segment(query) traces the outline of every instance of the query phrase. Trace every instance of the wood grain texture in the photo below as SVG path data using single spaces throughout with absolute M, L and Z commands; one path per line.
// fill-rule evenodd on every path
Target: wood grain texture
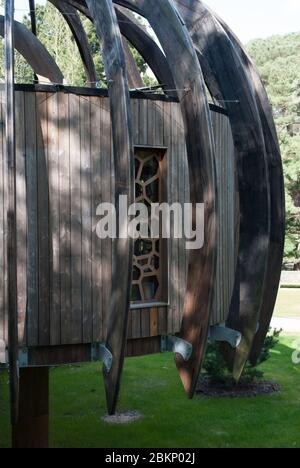
M 264 287 L 270 236 L 270 193 L 267 161 L 264 137 L 259 113 L 252 86 L 242 64 L 236 49 L 217 21 L 203 3 L 197 0 L 174 0 L 190 32 L 195 47 L 199 52 L 198 57 L 204 56 L 217 82 L 227 109 L 230 119 L 237 157 L 241 219 L 240 228 L 240 235 L 239 264 L 240 298 L 238 310 L 231 310 L 228 323 L 234 328 L 240 330 L 243 335 L 241 344 L 235 353 L 233 376 L 238 380 L 249 356 L 260 316 Z
M 6 225 L 6 248 L 4 253 L 6 258 L 7 272 L 7 282 L 8 300 L 7 304 L 8 312 L 8 352 L 9 372 L 11 419 L 12 425 L 18 421 L 19 389 L 18 358 L 18 311 L 17 288 L 17 253 L 16 196 L 16 137 L 15 114 L 15 100 L 14 83 L 15 79 L 14 66 L 14 0 L 8 0 L 5 4 L 5 38 L 4 42 L 5 58 L 5 101 L 6 107 L 5 140 L 5 160 L 7 183 L 7 211 L 3 214 L 7 220 Z
M 266 148 L 266 151 L 269 174 L 271 214 L 270 241 L 265 282 L 264 287 L 263 300 L 260 312 L 259 324 L 260 326 L 253 343 L 250 356 L 250 362 L 255 365 L 261 352 L 265 338 L 268 332 L 275 305 L 280 281 L 284 250 L 285 230 L 285 201 L 283 168 L 281 154 L 271 106 L 264 86 L 257 70 L 254 64 L 239 41 L 227 25 L 218 16 L 217 18 L 235 47 L 243 65 L 246 73 L 253 85 L 257 104 L 262 124 Z
M 141 88 L 145 86 L 140 73 L 138 69 L 137 64 L 132 53 L 129 45 L 126 39 L 123 36 L 122 41 L 123 47 L 125 55 L 126 62 L 127 74 L 128 82 L 130 89 L 136 89 Z
M 94 20 L 98 37 L 102 39 L 104 63 L 109 86 L 109 91 L 114 149 L 115 195 L 116 206 L 118 206 L 119 195 L 127 195 L 129 205 L 134 201 L 134 166 L 130 103 L 124 52 L 120 33 L 113 5 L 111 0 L 105 0 L 100 3 L 93 0 L 88 0 L 87 4 Z M 108 321 L 106 345 L 113 355 L 113 365 L 110 373 L 104 372 L 108 409 L 110 414 L 115 412 L 119 391 L 125 351 L 128 313 L 131 287 L 133 244 L 132 240 L 127 237 L 126 239 L 116 239 L 113 244 L 112 296 Z M 117 210 L 117 219 L 122 214 Z
M 206 97 L 204 81 L 198 61 L 187 30 L 181 22 L 177 13 L 169 1 L 162 3 L 140 0 L 124 1 L 119 0 L 114 3 L 129 8 L 146 17 L 154 30 L 165 53 L 177 89 L 186 132 L 186 139 L 190 178 L 191 203 L 205 203 L 206 209 L 205 224 L 206 228 L 205 237 L 208 241 L 202 249 L 191 251 L 189 263 L 188 281 L 181 333 L 180 336 L 193 344 L 193 355 L 187 364 L 178 356 L 176 357 L 177 365 L 186 391 L 189 397 L 193 396 L 204 356 L 206 345 L 212 302 L 212 295 L 215 277 L 216 245 L 215 203 L 216 199 L 216 173 L 212 130 L 209 115 L 209 109 Z M 206 284 L 203 288 L 199 289 L 199 284 Z M 164 24 L 169 24 L 167 29 Z

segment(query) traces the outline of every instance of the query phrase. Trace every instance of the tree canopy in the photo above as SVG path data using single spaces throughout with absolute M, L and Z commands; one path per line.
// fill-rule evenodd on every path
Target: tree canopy
M 300 33 L 293 33 L 285 36 L 275 36 L 267 39 L 251 41 L 247 46 L 248 51 L 258 68 L 268 93 L 273 109 L 283 158 L 286 190 L 286 199 L 287 221 L 285 253 L 285 261 L 296 262 L 300 259 Z

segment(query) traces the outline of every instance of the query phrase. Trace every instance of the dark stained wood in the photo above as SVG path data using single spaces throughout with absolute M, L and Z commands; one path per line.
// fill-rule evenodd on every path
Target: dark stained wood
M 128 43 L 126 39 L 123 36 L 122 41 L 123 47 L 126 59 L 126 63 L 128 82 L 130 89 L 134 89 L 141 88 L 145 86 L 139 71 L 135 60 L 133 56 Z
M 1 137 L 0 148 L 1 155 L 0 162 L 0 234 L 0 309 L 0 338 L 3 343 L 7 342 L 7 309 L 6 305 L 7 295 L 7 282 L 5 279 L 7 269 L 6 266 L 6 249 L 5 245 L 6 219 L 6 208 L 5 201 L 6 197 L 5 195 L 6 189 L 5 176 L 7 168 L 5 157 L 5 122 L 6 108 L 4 94 L 1 92 L 0 105 L 0 139 Z
M 16 133 L 16 165 L 17 187 L 17 204 L 16 208 L 17 224 L 17 237 L 18 253 L 17 278 L 18 300 L 18 332 L 19 344 L 26 344 L 26 329 L 27 289 L 27 228 L 26 185 L 26 161 L 24 156 L 25 142 L 25 133 L 24 122 L 25 114 L 24 93 L 15 93 L 16 121 L 16 127 L 18 130 Z M 0 219 L 0 226 L 2 224 Z M 1 189 L 0 192 L 4 193 Z M 3 179 L 1 178 L 1 184 Z
M 59 154 L 58 164 L 59 180 L 58 195 L 59 193 L 59 243 L 60 249 L 59 253 L 60 277 L 60 305 L 61 343 L 66 344 L 70 342 L 72 329 L 70 325 L 72 317 L 71 312 L 71 237 L 70 200 L 70 148 L 69 123 L 70 119 L 69 112 L 69 96 L 66 94 L 59 94 L 58 104 L 59 110 L 59 126 L 58 130 Z
M 133 340 L 129 340 L 127 344 L 126 357 L 134 357 L 155 354 L 160 353 L 161 349 L 161 341 L 160 337 L 149 337 L 151 338 Z
M 109 102 L 106 100 L 101 100 L 101 144 L 100 148 L 102 192 L 102 203 L 112 202 L 114 196 L 113 193 L 114 188 L 111 174 L 113 174 L 113 164 L 112 159 L 113 144 L 111 134 L 111 122 Z M 112 240 L 108 238 L 102 241 L 102 270 L 103 274 L 102 279 L 102 338 L 104 342 L 106 339 L 109 315 L 110 311 L 110 306 L 112 283 Z
M 124 53 L 120 34 L 114 9 L 111 1 L 106 0 L 99 3 L 94 0 L 87 0 L 87 4 L 94 20 L 98 36 L 102 39 L 104 63 L 109 85 L 109 91 L 112 125 L 112 131 L 114 144 L 115 200 L 118 206 L 119 195 L 127 195 L 129 205 L 134 201 L 134 169 L 133 148 L 129 94 L 126 72 Z M 113 244 L 112 297 L 108 323 L 106 345 L 113 355 L 113 365 L 110 372 L 104 372 L 108 409 L 110 414 L 115 412 L 119 391 L 125 351 L 129 302 L 130 298 L 133 248 L 133 241 L 127 237 L 126 239 L 116 239 Z M 117 208 L 118 219 L 121 214 Z
M 237 255 L 236 251 L 238 242 L 235 233 L 235 229 L 237 213 L 235 208 L 236 200 L 236 191 L 237 187 L 235 173 L 235 158 L 234 147 L 230 125 L 228 118 L 220 113 L 212 112 L 211 115 L 213 124 L 216 148 L 217 177 L 218 183 L 218 199 L 219 215 L 221 220 L 218 231 L 218 246 L 217 273 L 214 298 L 213 311 L 211 318 L 211 325 L 214 325 L 225 322 L 227 318 L 231 300 L 235 278 L 235 272 Z
M 61 326 L 60 303 L 60 256 L 59 233 L 59 162 L 58 158 L 59 150 L 59 140 L 58 136 L 59 128 L 59 117 L 58 94 L 47 95 L 48 132 L 48 150 L 49 192 L 50 196 L 49 205 L 50 244 L 50 345 L 59 345 L 61 342 Z
M 25 59 L 33 69 L 36 74 L 44 81 L 48 81 L 54 83 L 63 83 L 63 77 L 62 73 L 52 57 L 42 44 L 34 35 L 31 31 L 30 31 L 21 23 L 14 21 L 15 41 L 14 45 L 16 49 Z M 4 37 L 4 19 L 2 15 L 0 15 L 0 35 Z
M 271 204 L 271 214 L 270 243 L 264 289 L 263 300 L 260 313 L 259 324 L 260 326 L 253 343 L 250 356 L 251 363 L 255 364 L 261 352 L 266 335 L 268 332 L 276 301 L 280 280 L 282 265 L 284 248 L 285 228 L 285 205 L 284 182 L 282 161 L 278 139 L 271 106 L 265 89 L 258 72 L 252 61 L 239 41 L 226 24 L 218 16 L 217 18 L 234 45 L 240 57 L 245 69 L 245 72 L 253 84 L 257 104 L 263 128 L 266 150 L 269 173 L 269 177 Z
M 235 322 L 243 335 L 242 342 L 235 354 L 234 377 L 238 380 L 248 358 L 256 332 L 262 302 L 269 244 L 270 224 L 270 208 L 268 172 L 264 139 L 261 122 L 251 84 L 238 55 L 233 45 L 209 10 L 200 1 L 184 0 L 174 0 L 180 13 L 190 31 L 195 48 L 199 51 L 200 63 L 202 54 L 206 59 L 206 63 L 214 74 L 226 105 L 230 119 L 237 156 L 241 218 L 239 255 L 240 259 L 240 304 L 239 309 L 234 311 L 236 317 Z M 229 325 L 233 322 L 229 316 Z
M 90 121 L 91 111 L 89 98 L 80 98 L 81 143 L 81 171 L 80 176 L 81 194 L 82 250 L 82 310 L 83 342 L 88 343 L 92 341 L 92 217 L 91 206 L 92 186 L 91 163 L 91 130 Z
M 95 211 L 100 201 L 110 201 L 114 191 L 114 184 L 111 179 L 112 167 L 111 125 L 108 99 L 95 96 L 86 101 L 86 96 L 58 93 L 52 94 L 41 92 L 36 93 L 19 91 L 15 94 L 17 98 L 17 151 L 18 203 L 17 207 L 19 248 L 18 263 L 18 295 L 20 343 L 40 346 L 81 343 L 83 339 L 82 293 L 83 289 L 81 260 L 82 242 L 85 235 L 91 247 L 91 266 L 92 272 L 91 285 L 91 310 L 88 314 L 88 329 L 92 328 L 92 342 L 105 340 L 111 293 L 111 239 L 99 240 L 95 228 L 99 219 Z M 159 101 L 143 103 L 138 99 L 131 101 L 135 124 L 142 120 L 147 126 L 146 131 L 136 132 L 137 151 L 158 152 L 161 156 L 162 200 L 172 203 L 176 201 L 184 202 L 190 199 L 184 193 L 183 186 L 189 186 L 183 124 L 178 104 Z M 26 137 L 25 113 L 29 115 L 36 115 L 34 127 L 26 139 L 36 141 L 36 154 L 32 175 L 36 174 L 37 182 L 32 180 L 32 186 L 36 186 L 38 197 L 37 203 L 38 223 L 37 237 L 38 241 L 38 320 L 32 325 L 39 329 L 30 331 L 30 336 L 39 336 L 31 343 L 24 334 L 27 297 L 27 215 L 25 165 Z M 179 333 L 186 285 L 186 270 L 180 266 L 186 261 L 185 242 L 182 243 L 185 258 L 179 258 L 180 249 L 173 249 L 174 277 L 179 278 L 180 292 L 172 293 L 172 275 L 168 276 L 169 246 L 167 240 L 161 248 L 161 274 L 162 294 L 159 299 L 170 304 L 168 317 L 164 306 L 159 308 L 158 334 L 164 334 L 165 322 L 168 318 L 167 333 Z M 85 190 L 81 189 L 81 178 L 86 172 L 92 174 L 90 196 L 85 211 L 92 214 L 92 230 L 82 235 L 82 200 L 85 204 Z M 226 117 L 214 112 L 212 117 L 216 138 L 220 139 L 226 128 Z M 150 320 L 145 319 L 147 312 L 143 309 L 141 316 L 141 334 L 137 338 L 150 336 Z M 81 157 L 81 133 L 89 143 L 89 134 L 94 135 L 86 149 L 86 155 Z M 89 106 L 90 124 L 88 124 L 84 107 Z M 1 328 L 1 333 L 5 333 L 5 318 L 2 313 L 4 324 Z M 220 150 L 227 154 L 227 148 L 221 145 Z M 217 119 L 224 118 L 224 127 Z M 58 247 L 53 252 L 53 240 Z M 4 284 L 5 267 L 1 279 Z M 172 143 L 175 133 L 177 143 Z M 35 106 L 33 110 L 33 96 L 35 96 Z M 171 177 L 171 168 L 175 177 Z
M 102 292 L 102 281 L 104 273 L 102 260 L 103 250 L 102 242 L 97 235 L 95 228 L 97 221 L 97 208 L 102 200 L 102 186 L 101 155 L 100 148 L 104 139 L 101 130 L 101 108 L 99 105 L 99 99 L 95 97 L 90 97 L 91 113 L 91 173 L 92 177 L 91 182 L 91 187 L 92 191 L 91 195 L 92 217 L 92 309 L 93 313 L 92 320 L 93 342 L 97 342 L 101 341 L 103 334 L 103 328 L 102 319 L 103 315 Z
M 5 256 L 8 273 L 8 283 L 7 287 L 8 293 L 8 348 L 10 392 L 11 414 L 12 425 L 16 423 L 18 419 L 19 387 L 18 362 L 18 312 L 17 289 L 17 262 L 16 209 L 16 138 L 15 115 L 14 68 L 14 0 L 8 0 L 5 4 L 5 86 L 6 118 L 5 134 L 6 148 L 5 161 L 7 180 L 7 188 L 8 200 L 6 218 L 7 216 L 7 240 Z
M 108 90 L 103 88 L 92 88 L 73 86 L 64 85 L 44 84 L 38 83 L 40 84 L 15 84 L 15 91 L 40 92 L 52 93 L 65 92 L 71 94 L 82 96 L 99 97 L 108 97 Z M 146 99 L 161 102 L 178 102 L 177 98 L 172 96 L 168 96 L 165 94 L 158 94 L 154 92 L 144 92 L 140 90 L 130 90 L 130 97 L 133 99 L 142 100 Z M 211 110 L 216 109 L 216 111 L 223 113 L 227 116 L 227 111 L 221 107 L 210 104 Z M 3 85 L 0 84 L 0 90 L 3 89 Z
M 28 248 L 27 271 L 27 341 L 32 346 L 37 346 L 39 337 L 38 328 L 39 294 L 38 290 L 39 278 L 38 226 L 38 189 L 37 166 L 37 146 L 36 129 L 37 125 L 36 116 L 36 95 L 33 93 L 26 93 L 25 98 L 25 124 L 26 144 L 25 148 L 27 199 L 27 227 L 28 237 L 27 244 Z
M 70 153 L 71 157 L 70 166 L 70 214 L 71 230 L 70 234 L 71 250 L 71 311 L 70 309 L 71 321 L 69 324 L 71 339 L 70 343 L 79 343 L 83 341 L 82 320 L 82 250 L 81 213 L 81 195 L 80 184 L 81 162 L 81 145 L 80 130 L 81 126 L 80 119 L 80 100 L 77 96 L 69 95 L 70 133 Z
M 161 50 L 150 35 L 142 29 L 140 25 L 132 14 L 120 6 L 117 6 L 116 10 L 121 32 L 126 39 L 135 47 L 154 73 L 159 83 L 163 85 L 166 90 L 166 94 L 170 96 L 175 96 L 177 95 L 173 78 L 169 65 L 164 55 Z
M 18 422 L 13 425 L 12 430 L 12 447 L 17 449 L 22 448 L 48 448 L 49 442 L 49 368 L 20 369 L 20 388 L 19 417 Z
M 156 77 L 159 83 L 163 84 L 167 90 L 166 93 L 169 96 L 175 96 L 177 95 L 174 82 L 170 68 L 163 53 L 151 36 L 147 32 L 143 30 L 133 14 L 119 5 L 116 5 L 116 12 L 119 23 L 120 30 L 123 36 L 133 45 L 148 64 Z M 83 14 L 91 19 L 91 15 L 86 7 L 86 2 L 78 0 L 68 0 L 68 3 L 74 6 Z M 126 54 L 126 61 L 131 61 L 131 57 L 128 59 Z
M 36 35 L 37 37 L 37 28 L 36 15 L 35 0 L 29 0 L 29 7 L 31 26 L 31 31 L 35 37 Z M 38 82 L 38 78 L 36 74 L 35 73 L 34 80 L 36 82 Z
M 47 155 L 47 145 L 44 143 L 48 141 L 48 133 L 47 98 L 46 93 L 41 93 L 36 96 L 36 138 L 37 156 L 36 160 L 37 190 L 38 242 L 38 337 L 38 341 L 39 345 L 47 345 L 50 341 L 50 295 L 49 286 L 50 264 L 49 219 L 49 191 L 48 178 Z M 26 217 L 26 210 L 22 216 Z M 25 303 L 25 294 L 22 298 Z
M 205 350 L 212 303 L 212 291 L 215 274 L 215 169 L 212 129 L 209 124 L 208 107 L 201 70 L 188 35 L 169 1 L 160 4 L 150 1 L 145 1 L 121 1 L 115 2 L 133 8 L 147 18 L 154 30 L 165 52 L 178 92 L 186 133 L 186 138 L 190 177 L 190 184 L 191 200 L 193 204 L 205 202 L 206 206 L 206 217 L 205 221 L 206 231 L 205 238 L 209 240 L 202 249 L 191 251 L 190 258 L 187 290 L 180 336 L 193 344 L 193 354 L 189 362 L 184 362 L 178 355 L 175 359 L 186 391 L 189 397 L 193 397 Z M 205 281 L 205 287 L 200 290 L 199 285 Z M 166 22 L 170 27 L 165 28 Z

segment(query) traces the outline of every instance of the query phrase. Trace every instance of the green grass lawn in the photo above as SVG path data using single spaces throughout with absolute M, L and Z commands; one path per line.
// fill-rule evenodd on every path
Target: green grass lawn
M 242 399 L 208 399 L 197 396 L 192 401 L 186 400 L 171 354 L 164 354 L 126 360 L 119 410 L 137 410 L 143 414 L 143 419 L 128 425 L 117 426 L 104 423 L 101 418 L 105 413 L 104 389 L 99 365 L 75 366 L 51 370 L 51 446 L 56 447 L 157 448 L 244 447 L 300 447 L 300 365 L 293 365 L 291 358 L 295 338 L 282 337 L 279 346 L 272 352 L 272 359 L 263 366 L 267 378 L 276 381 L 282 385 L 282 392 L 276 395 Z M 8 379 L 6 373 L 0 373 L 0 448 L 9 446 L 8 404 Z
M 292 318 L 300 318 L 300 288 L 294 289 L 281 288 L 279 292 L 274 315 L 277 317 Z

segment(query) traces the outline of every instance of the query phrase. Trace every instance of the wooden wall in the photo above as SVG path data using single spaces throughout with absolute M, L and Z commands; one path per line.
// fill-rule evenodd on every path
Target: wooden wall
M 111 263 L 111 240 L 98 240 L 95 229 L 97 223 L 96 208 L 100 202 L 110 202 L 114 188 L 112 173 L 112 142 L 108 99 L 100 96 L 87 96 L 57 92 L 38 92 L 18 91 L 16 95 L 17 143 L 17 175 L 18 279 L 19 333 L 20 343 L 30 347 L 66 345 L 104 341 L 110 297 Z M 184 133 L 179 105 L 175 102 L 145 99 L 132 99 L 134 123 L 134 140 L 136 145 L 165 148 L 166 168 L 166 197 L 168 202 L 189 201 L 189 190 Z M 234 191 L 232 138 L 227 117 L 219 113 L 211 112 L 216 135 L 220 184 L 225 188 L 220 191 L 220 215 L 223 219 L 218 242 L 223 245 L 218 268 L 218 281 L 213 323 L 224 321 L 231 293 L 234 269 Z M 144 338 L 151 338 L 147 346 L 157 348 L 156 336 L 179 332 L 185 291 L 187 260 L 184 241 L 173 239 L 166 243 L 168 254 L 168 303 L 144 309 L 131 309 L 129 320 L 128 338 L 137 342 Z M 2 92 L 0 115 L 0 155 L 0 340 L 6 338 L 6 277 L 5 256 L 6 230 L 5 217 L 6 193 L 3 156 L 4 152 L 4 97 Z

